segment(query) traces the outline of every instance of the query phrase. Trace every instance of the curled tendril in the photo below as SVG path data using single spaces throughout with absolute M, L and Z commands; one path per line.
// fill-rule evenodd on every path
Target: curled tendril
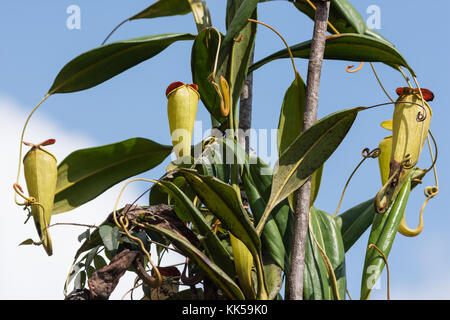
M 383 106 L 394 104 L 405 104 L 416 105 L 422 108 L 424 112 L 423 115 L 420 111 L 418 114 L 416 118 L 417 121 L 420 122 L 424 121 L 427 117 L 427 113 L 426 109 L 423 105 L 413 102 L 406 101 L 398 102 L 394 102 L 388 102 L 374 105 L 370 106 L 366 107 L 368 106 L 360 107 L 363 109 L 361 110 L 366 110 L 378 107 Z
M 380 148 L 376 148 L 371 151 L 370 150 L 369 148 L 365 148 L 364 150 L 363 148 L 362 154 L 361 152 L 363 158 L 376 158 L 381 154 L 381 150 Z
M 424 195 L 428 198 L 430 199 L 437 195 L 439 191 L 439 188 L 436 186 L 429 186 L 424 189 Z
M 347 66 L 346 71 L 346 72 L 350 73 L 354 73 L 360 71 L 362 68 L 364 63 L 362 62 L 360 62 L 360 64 L 357 68 L 352 70 L 353 67 L 354 69 L 354 65 L 351 65 Z
M 416 164 L 418 162 L 412 162 L 411 160 L 411 156 L 410 154 L 406 154 L 404 158 L 401 163 L 401 167 L 405 169 L 409 169 L 413 168 Z
M 23 190 L 21 186 L 17 183 L 13 183 L 13 188 L 16 194 L 23 198 L 26 201 L 23 203 L 19 203 L 16 201 L 17 204 L 20 205 L 27 207 L 33 204 L 33 203 L 37 203 L 37 202 L 36 198 L 32 197 L 33 196 L 28 197 L 23 194 Z
M 137 181 L 144 181 L 154 183 L 159 183 L 158 181 L 147 179 L 142 178 L 139 178 L 128 181 L 124 186 L 117 197 L 113 212 L 113 219 L 117 227 L 121 228 L 126 234 L 130 239 L 135 240 L 139 244 L 142 251 L 143 251 L 152 267 L 155 273 L 156 277 L 154 280 L 153 287 L 160 287 L 162 283 L 162 276 L 157 267 L 152 262 L 150 253 L 146 249 L 142 241 L 138 238 L 130 234 L 128 229 L 129 223 L 128 218 L 124 215 L 120 216 L 118 220 L 117 213 L 117 207 L 122 194 L 127 186 L 131 183 Z
M 390 176 L 388 180 L 382 187 L 377 194 L 376 194 L 374 203 L 375 205 L 375 209 L 377 213 L 382 214 L 387 210 L 387 207 L 383 208 L 382 206 L 381 208 L 381 198 L 383 194 L 384 196 L 384 192 L 393 181 L 398 178 L 398 174 L 404 169 L 409 169 L 414 167 L 416 163 L 411 162 L 411 155 L 407 154 L 402 161 L 399 166 L 394 173 Z
M 241 42 L 243 38 L 243 37 L 242 33 L 238 38 L 233 38 L 233 41 L 236 42 Z
M 358 169 L 367 158 L 376 158 L 381 154 L 381 150 L 378 148 L 373 149 L 371 152 L 369 148 L 364 148 L 361 154 L 363 158 L 355 168 L 348 179 L 346 183 L 342 192 L 340 200 L 337 208 L 334 214 L 334 216 L 336 216 L 339 210 L 342 203 L 345 192 L 353 176 Z

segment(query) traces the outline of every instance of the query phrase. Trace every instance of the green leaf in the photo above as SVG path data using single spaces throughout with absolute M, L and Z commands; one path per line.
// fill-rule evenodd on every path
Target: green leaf
M 197 264 L 214 283 L 231 299 L 244 300 L 244 296 L 242 292 L 233 280 L 221 269 L 205 255 L 188 241 L 187 239 L 167 229 L 153 225 L 147 225 L 148 228 L 161 234 L 168 238 L 178 248 L 190 258 L 196 262 Z
M 103 257 L 99 255 L 96 255 L 94 258 L 94 265 L 96 270 L 98 270 L 102 268 L 107 265 L 107 264 Z
M 263 251 L 270 256 L 279 267 L 284 268 L 285 249 L 282 237 L 275 220 L 273 219 L 272 215 L 270 215 L 261 234 L 262 239 Z M 252 178 L 249 172 L 245 172 L 242 178 L 249 205 L 255 218 L 255 224 L 259 221 L 265 209 L 268 197 L 268 193 L 265 194 L 261 193 Z
M 296 72 L 296 76 L 294 80 L 287 90 L 284 96 L 279 119 L 278 128 L 278 153 L 280 156 L 302 131 L 304 114 L 306 91 L 306 87 L 302 78 L 298 72 Z
M 222 42 L 214 80 L 217 84 L 221 76 L 227 79 L 232 96 L 233 107 L 238 102 L 248 71 L 256 33 L 256 24 L 247 22 L 247 18 L 256 18 L 256 7 L 257 1 L 251 0 L 252 1 L 244 0 L 239 8 L 237 12 L 232 12 L 234 18 L 231 26 L 227 33 Z M 222 122 L 225 120 L 220 111 L 220 98 L 213 85 L 211 85 L 207 78 L 213 73 L 218 48 L 219 38 L 218 32 L 212 28 L 204 28 L 199 34 L 194 42 L 191 57 L 191 66 L 194 83 L 199 84 L 199 91 L 202 101 L 208 110 L 217 121 Z M 231 41 L 226 40 L 230 37 L 230 33 L 236 32 L 241 40 L 237 43 L 231 36 Z M 248 4 L 244 7 L 245 2 L 249 3 L 251 1 L 255 2 L 253 8 L 247 17 Z M 232 109 L 236 112 L 236 107 Z
M 219 40 L 219 34 L 212 28 L 205 28 L 204 30 L 200 31 L 194 41 L 191 54 L 191 67 L 193 82 L 198 85 L 200 97 L 205 106 L 215 119 L 221 122 L 225 120 L 221 113 L 220 106 L 220 98 L 213 85 L 211 85 L 207 78 L 212 74 L 214 67 Z
M 277 264 L 264 254 L 263 255 L 263 264 L 265 280 L 268 290 L 268 299 L 273 300 L 276 298 L 282 287 L 283 281 L 282 274 L 282 270 Z
M 347 252 L 368 228 L 372 225 L 373 219 L 376 213 L 373 203 L 374 199 L 372 198 L 353 207 L 336 217 L 335 216 L 336 223 L 340 228 L 343 240 L 345 251 Z
M 85 268 L 87 271 L 89 267 L 93 261 L 94 257 L 96 256 L 98 251 L 100 247 L 101 246 L 96 246 L 98 247 L 95 247 L 87 254 L 85 264 Z
M 140 173 L 148 171 L 158 165 L 171 153 L 172 147 L 159 144 L 150 140 L 141 138 L 134 138 L 120 142 L 103 146 L 79 150 L 72 153 L 59 164 L 58 169 L 58 176 L 53 210 L 52 214 L 62 213 L 73 209 L 93 199 L 117 183 Z
M 205 205 L 222 223 L 234 236 L 244 243 L 253 256 L 256 265 L 258 278 L 258 298 L 265 298 L 267 293 L 265 286 L 260 254 L 261 250 L 261 244 L 260 239 L 247 214 L 241 202 L 235 189 L 231 186 L 221 181 L 214 177 L 201 176 L 194 171 L 190 171 L 182 168 L 181 172 L 188 182 L 199 198 Z
M 173 183 L 169 181 L 160 181 L 159 183 L 165 191 L 171 195 L 177 202 L 177 206 L 181 206 L 186 214 L 187 214 L 197 230 L 202 237 L 202 241 L 206 249 L 209 256 L 213 261 L 231 277 L 235 275 L 233 263 L 231 256 L 222 244 L 216 235 L 212 231 L 209 225 L 200 211 L 184 193 Z
M 387 42 L 389 45 L 394 46 L 392 43 L 382 36 L 377 32 L 375 30 L 368 28 L 367 28 L 364 34 L 371 37 L 375 38 L 379 40 Z
M 90 229 L 87 229 L 87 230 L 83 232 L 83 233 L 78 236 L 78 241 L 81 242 L 85 239 L 89 239 L 90 235 Z
M 364 20 L 361 15 L 351 3 L 347 0 L 333 0 L 330 5 L 329 22 L 341 33 L 355 33 L 364 34 L 380 40 L 386 41 L 388 43 L 392 46 L 394 45 L 372 29 L 368 28 Z M 313 20 L 314 20 L 315 10 L 304 0 L 298 0 L 293 3 L 297 8 Z M 335 30 L 328 25 L 328 31 L 333 34 L 336 34 Z
M 188 0 L 160 0 L 128 19 L 131 20 L 147 18 L 147 19 L 152 18 L 171 16 L 178 15 L 183 15 L 188 14 L 191 10 Z
M 365 258 L 364 266 L 361 284 L 361 300 L 369 299 L 371 291 L 376 282 L 381 275 L 385 265 L 385 262 L 380 252 L 374 248 L 368 248 L 372 244 L 376 246 L 384 255 L 387 259 L 393 244 L 401 220 L 405 210 L 411 188 L 411 182 L 412 172 L 405 182 L 392 206 L 383 214 L 376 214 L 373 220 L 372 228 L 369 237 L 368 245 Z
M 99 245 L 102 245 L 102 239 L 99 232 L 99 228 L 96 228 L 91 234 L 89 238 L 87 238 L 77 251 L 75 255 L 74 261 L 76 261 L 81 254 Z M 103 224 L 101 226 L 105 224 L 103 222 Z
M 28 238 L 30 239 L 27 239 L 23 241 L 19 244 L 19 246 L 26 245 L 33 245 L 36 243 L 32 240 L 34 239 Z
M 293 233 L 293 214 L 289 207 L 288 201 L 284 200 L 275 207 L 270 213 L 268 221 L 273 218 L 276 223 L 279 232 L 282 238 L 285 250 L 284 267 L 284 272 L 289 274 L 289 268 L 291 260 Z M 249 171 L 255 185 L 264 202 L 265 207 L 270 195 L 273 175 L 272 168 L 258 157 L 255 161 L 251 159 L 249 167 Z M 264 240 L 264 228 L 262 238 Z
M 364 20 L 358 11 L 351 5 L 349 1 L 345 0 L 333 0 L 330 5 L 329 22 L 341 33 L 355 33 L 364 34 L 367 28 L 366 24 Z M 305 0 L 298 0 L 293 3 L 297 8 L 308 16 L 312 19 L 314 19 L 315 11 Z M 335 33 L 333 29 L 328 26 L 328 31 L 331 33 Z
M 334 152 L 345 137 L 355 120 L 360 108 L 353 108 L 340 111 L 329 115 L 315 123 L 313 126 L 298 136 L 286 150 L 280 156 L 274 171 L 271 193 L 264 215 L 268 215 L 275 206 L 304 184 L 307 180 Z M 256 230 L 261 231 L 259 224 Z
M 244 24 L 237 37 L 240 41 L 233 41 L 229 58 L 229 70 L 228 79 L 232 96 L 233 111 L 237 113 L 237 103 L 239 100 L 244 83 L 247 77 L 249 65 L 251 60 L 251 57 L 254 47 L 257 28 L 257 24 L 252 22 L 248 22 Z M 249 18 L 257 19 L 256 6 L 254 11 Z M 224 50 L 226 50 L 226 46 L 223 46 Z M 224 42 L 226 41 L 226 36 Z
M 286 91 L 281 109 L 278 127 L 278 153 L 280 156 L 300 133 L 302 132 L 306 94 L 306 87 L 304 82 L 299 73 L 296 71 L 296 77 L 291 85 Z M 312 206 L 317 197 L 320 186 L 323 167 L 322 165 L 312 176 L 310 204 Z M 295 195 L 294 193 L 289 196 L 289 201 L 292 202 L 292 208 L 295 208 Z
M 153 18 L 170 16 L 179 15 L 185 15 L 192 11 L 199 31 L 206 27 L 211 27 L 211 19 L 208 7 L 206 5 L 206 0 L 159 0 L 153 4 L 127 20 L 133 20 L 147 18 Z
M 374 38 L 370 36 L 357 34 L 342 34 L 328 37 L 325 48 L 324 57 L 326 59 L 339 60 L 381 62 L 394 68 L 397 69 L 401 66 L 408 68 L 414 76 L 414 72 L 397 49 L 385 41 Z M 250 67 L 250 71 L 254 71 L 270 61 L 283 58 L 289 58 L 289 54 L 287 49 L 283 49 L 257 62 Z M 307 41 L 290 47 L 294 57 L 308 59 L 310 53 L 311 41 Z
M 130 68 L 158 54 L 174 42 L 184 40 L 193 40 L 196 36 L 186 33 L 174 33 L 149 36 L 120 41 L 98 47 L 80 55 L 65 65 L 56 78 L 48 93 L 50 94 L 61 93 L 69 93 L 88 89 L 104 82 Z
M 99 227 L 99 233 L 105 247 L 108 251 L 113 251 L 118 249 L 120 243 L 120 239 L 119 228 L 116 226 L 113 227 L 109 225 L 103 225 Z
M 76 290 L 82 289 L 85 287 L 86 277 L 86 272 L 82 271 L 77 274 L 77 275 L 74 282 L 74 289 L 78 289 Z
M 236 191 L 229 185 L 213 177 L 203 176 L 198 174 L 194 171 L 189 171 L 183 168 L 181 172 L 192 188 L 201 200 L 224 225 L 227 228 L 248 247 L 252 254 L 258 254 L 261 248 L 260 240 L 247 214 L 239 201 Z
M 206 4 L 206 0 L 188 0 L 189 4 L 190 2 L 191 9 L 193 13 L 195 21 L 196 21 L 197 29 L 199 32 L 205 28 L 213 26 L 212 25 L 212 23 L 210 13 L 208 8 Z
M 227 48 L 232 43 L 234 39 L 248 23 L 248 19 L 252 16 L 258 4 L 258 0 L 242 0 L 238 8 L 235 12 L 232 19 L 227 28 L 227 33 L 223 41 L 223 48 Z M 227 13 L 227 16 L 230 16 L 230 13 Z
M 340 231 L 331 215 L 314 207 L 311 207 L 310 214 L 311 224 L 311 228 L 308 233 L 305 260 L 304 289 L 304 299 L 309 300 L 326 300 L 337 299 L 333 289 L 333 284 L 330 275 L 323 258 L 313 238 L 312 233 L 314 233 L 316 239 L 328 258 L 336 278 L 337 286 L 337 290 L 340 299 L 345 299 L 346 284 L 345 261 L 345 255 L 344 248 Z

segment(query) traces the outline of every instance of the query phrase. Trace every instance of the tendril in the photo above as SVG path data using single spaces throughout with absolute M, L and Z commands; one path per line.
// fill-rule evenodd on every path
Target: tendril
M 350 73 L 354 73 L 360 71 L 362 68 L 364 63 L 362 62 L 360 62 L 360 64 L 357 68 L 352 70 L 353 67 L 354 69 L 354 65 L 351 65 L 347 66 L 346 71 L 346 72 Z
M 22 157 L 23 145 L 22 145 L 25 132 L 27 126 L 31 118 L 35 111 L 39 108 L 42 103 L 50 97 L 49 93 L 45 95 L 45 96 L 33 109 L 28 116 L 23 127 L 20 140 L 19 157 L 18 171 L 17 175 L 16 184 L 20 183 L 19 182 L 22 161 Z M 16 204 L 20 205 L 24 205 L 17 202 L 17 195 L 18 193 L 16 191 L 15 196 L 15 200 Z
M 404 169 L 408 169 L 413 167 L 416 163 L 411 163 L 410 157 L 411 158 L 410 154 L 407 154 L 400 164 L 399 166 L 389 178 L 388 180 L 382 187 L 376 195 L 374 201 L 376 213 L 382 214 L 388 209 L 381 206 L 381 198 L 384 194 L 384 192 L 393 181 L 397 178 L 398 178 L 398 174 Z
M 162 277 L 157 267 L 153 264 L 150 253 L 146 249 L 142 241 L 138 238 L 134 236 L 129 233 L 128 228 L 129 222 L 126 216 L 122 215 L 118 221 L 117 216 L 117 207 L 122 194 L 127 186 L 131 183 L 137 181 L 144 181 L 158 184 L 159 182 L 154 180 L 141 178 L 137 178 L 129 181 L 126 183 L 120 192 L 115 204 L 113 212 L 113 218 L 116 226 L 124 230 L 124 231 L 130 239 L 132 239 L 139 243 L 141 250 L 143 251 L 151 265 L 154 271 L 155 271 L 156 277 L 154 285 L 156 287 L 160 287 L 162 282 Z
M 425 106 L 414 102 L 404 101 L 400 101 L 402 102 L 390 102 L 378 104 L 370 106 L 366 106 L 360 107 L 363 109 L 361 110 L 366 110 L 378 107 L 383 106 L 394 104 L 406 104 L 415 105 L 421 107 L 423 111 L 423 115 L 420 111 L 415 119 L 419 122 L 421 122 L 425 120 L 427 116 L 427 112 Z
M 335 217 L 337 214 L 339 210 L 342 203 L 345 192 L 353 176 L 359 168 L 367 158 L 376 158 L 380 155 L 381 151 L 379 148 L 375 148 L 371 152 L 369 148 L 364 148 L 361 154 L 363 158 L 358 164 L 353 171 L 347 181 L 342 192 L 340 200 L 337 208 L 333 216 Z
M 315 243 L 318 248 L 324 263 L 329 274 L 330 280 L 332 287 L 333 293 L 335 297 L 336 300 L 340 300 L 340 296 L 339 294 L 337 280 L 334 272 L 333 267 L 325 251 L 320 245 L 315 236 L 314 232 L 312 231 L 311 220 L 311 215 L 308 216 L 308 221 L 310 233 Z
M 436 169 L 435 165 L 437 158 L 437 145 L 435 140 L 433 136 L 429 130 L 429 134 L 432 138 L 433 142 L 435 146 L 435 150 L 436 152 L 434 157 L 432 151 L 431 144 L 428 137 L 427 138 L 430 155 L 432 160 L 432 164 L 429 168 L 425 170 L 425 173 L 433 169 L 434 171 L 435 182 L 435 186 L 427 186 L 424 190 L 424 194 L 426 198 L 421 208 L 419 215 L 419 222 L 418 226 L 414 229 L 409 228 L 406 223 L 405 217 L 404 215 L 400 224 L 399 231 L 402 235 L 410 237 L 414 237 L 418 235 L 422 232 L 423 228 L 423 214 L 427 204 L 429 200 L 436 196 L 439 192 L 438 181 Z
M 390 278 L 389 265 L 386 257 L 382 250 L 378 248 L 375 244 L 369 244 L 368 248 L 366 249 L 368 250 L 371 248 L 373 248 L 377 250 L 381 255 L 383 260 L 384 260 L 386 266 L 387 276 L 387 299 L 390 300 Z
M 257 20 L 251 19 L 249 17 L 248 21 L 260 24 L 268 28 L 278 35 L 285 45 L 288 51 L 293 67 L 295 73 L 295 77 L 297 74 L 298 73 L 295 65 L 294 58 L 289 46 L 286 41 L 280 33 L 275 29 L 269 25 L 264 23 Z
M 390 101 L 395 102 L 392 98 L 388 93 L 384 86 L 383 85 L 376 71 L 373 63 L 371 62 L 370 61 L 370 65 L 376 78 L 376 79 L 380 86 L 383 91 Z

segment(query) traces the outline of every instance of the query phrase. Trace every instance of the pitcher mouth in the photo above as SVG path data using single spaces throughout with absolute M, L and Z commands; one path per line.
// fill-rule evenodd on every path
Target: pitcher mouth
M 200 99 L 200 95 L 198 92 L 198 85 L 194 84 L 185 84 L 182 82 L 173 82 L 167 87 L 166 92 L 166 96 L 168 99 L 170 95 L 177 90 L 182 87 L 186 87 L 189 88 L 195 92 L 198 96 Z

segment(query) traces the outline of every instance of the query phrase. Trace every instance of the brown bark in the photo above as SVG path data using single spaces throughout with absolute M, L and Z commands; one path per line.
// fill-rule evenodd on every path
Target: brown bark
M 306 98 L 303 127 L 303 131 L 307 130 L 316 122 L 317 116 L 318 102 L 321 71 L 325 46 L 327 25 L 330 3 L 322 0 L 319 0 L 315 2 L 317 8 L 315 13 L 314 28 L 308 67 L 307 83 L 306 90 Z M 296 195 L 297 202 L 295 215 L 293 248 L 291 266 L 288 282 L 289 288 L 289 300 L 303 300 L 303 294 L 304 262 L 306 247 L 306 240 L 308 228 L 310 201 L 311 183 L 309 179 L 302 187 L 297 190 Z

